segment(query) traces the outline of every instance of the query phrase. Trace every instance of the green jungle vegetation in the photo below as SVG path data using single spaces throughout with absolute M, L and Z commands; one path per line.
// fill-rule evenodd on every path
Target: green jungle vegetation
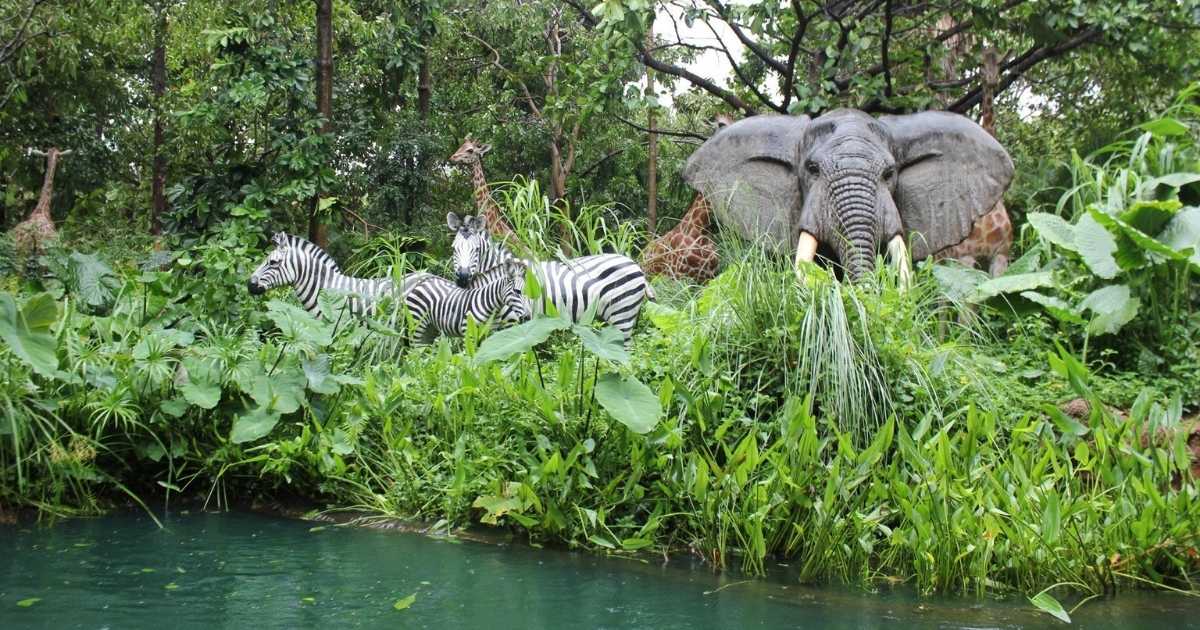
M 28 509 L 45 518 L 93 514 L 130 501 L 151 511 L 196 499 L 211 509 L 283 495 L 361 514 L 432 523 L 435 532 L 481 523 L 510 529 L 535 544 L 560 544 L 608 553 L 698 553 L 716 566 L 761 573 L 769 562 L 786 561 L 807 580 L 871 585 L 905 582 L 924 592 L 1036 593 L 1047 587 L 1077 600 L 1139 586 L 1200 593 L 1200 86 L 1184 83 L 1195 74 L 1196 14 L 1189 2 L 933 2 L 925 12 L 886 11 L 872 2 L 852 16 L 813 2 L 742 4 L 608 0 L 593 8 L 570 2 L 21 2 L 0 9 L 0 519 Z M 248 295 L 246 281 L 279 228 L 323 241 L 342 267 L 360 276 L 398 275 L 414 268 L 449 275 L 446 211 L 473 212 L 470 176 L 445 165 L 468 133 L 494 146 L 485 163 L 493 196 L 527 245 L 542 258 L 610 249 L 635 255 L 648 240 L 652 202 L 659 233 L 679 217 L 693 197 L 677 173 L 719 112 L 819 112 L 848 104 L 875 112 L 945 108 L 974 115 L 978 102 L 976 54 L 985 42 L 1039 63 L 1005 65 L 995 130 L 1019 172 L 1006 200 L 1018 230 L 1013 264 L 1001 278 L 951 263 L 921 262 L 907 292 L 887 267 L 855 286 L 814 267 L 799 285 L 787 262 L 718 233 L 721 275 L 704 286 L 656 278 L 631 351 L 609 333 L 549 316 L 493 333 L 483 326 L 427 346 L 407 344 L 385 314 L 344 317 L 344 297 L 325 295 L 317 319 L 283 289 L 261 298 Z M 670 21 L 655 20 L 659 46 L 647 47 L 648 17 L 671 6 L 676 25 L 745 24 L 733 87 L 710 86 L 677 72 L 700 51 L 670 44 Z M 58 239 L 25 249 L 10 230 L 36 206 L 46 165 L 30 149 L 63 149 L 49 207 Z M 841 41 L 823 50 L 791 45 L 791 59 L 817 59 L 789 69 L 763 62 L 788 58 L 789 42 Z M 932 29 L 941 15 L 964 37 L 958 50 Z M 963 79 L 926 80 L 930 57 Z M 645 128 L 659 129 L 653 176 Z M 333 75 L 321 68 L 320 42 L 331 45 Z M 661 90 L 645 90 L 644 60 Z

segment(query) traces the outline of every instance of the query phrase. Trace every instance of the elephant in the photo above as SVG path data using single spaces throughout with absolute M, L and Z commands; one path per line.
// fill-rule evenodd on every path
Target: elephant
M 837 260 L 846 277 L 855 281 L 871 270 L 885 243 L 889 259 L 899 267 L 902 279 L 907 283 L 911 260 L 920 260 L 965 241 L 978 220 L 992 209 L 1013 179 L 1013 163 L 1004 148 L 977 124 L 962 115 L 938 111 L 874 117 L 860 110 L 838 109 L 818 117 L 779 115 L 754 116 L 731 124 L 707 140 L 687 161 L 683 178 L 710 201 L 722 226 L 780 253 L 795 252 L 798 274 L 801 261 L 812 261 L 820 249 L 823 256 Z

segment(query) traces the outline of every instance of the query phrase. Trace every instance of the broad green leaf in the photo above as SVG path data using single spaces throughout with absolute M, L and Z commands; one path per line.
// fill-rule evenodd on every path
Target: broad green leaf
M 28 608 L 41 601 L 41 598 L 37 597 L 32 597 L 17 601 L 16 604 L 19 607 Z
M 288 370 L 280 370 L 273 375 L 261 374 L 255 379 L 250 395 L 261 408 L 284 414 L 296 412 L 305 398 L 304 391 L 307 381 L 304 375 Z
M 985 272 L 954 263 L 946 263 L 933 266 L 933 274 L 946 296 L 953 300 L 965 300 L 975 293 L 979 285 L 989 280 L 990 276 Z
M 1054 597 L 1044 591 L 1028 599 L 1037 608 L 1042 611 L 1047 613 L 1064 622 L 1070 624 L 1071 620 L 1068 614 L 1062 606 Z
M 1136 202 L 1127 210 L 1119 215 L 1120 220 L 1127 226 L 1135 229 L 1147 235 L 1157 235 L 1178 212 L 1182 205 L 1178 200 L 1169 200 L 1167 201 L 1142 201 Z M 1200 173 L 1195 176 L 1200 180 Z
M 1125 285 L 1110 285 L 1094 291 L 1082 300 L 1079 306 L 1078 311 L 1090 310 L 1095 315 L 1088 327 L 1090 334 L 1111 334 L 1117 332 L 1137 315 L 1141 300 L 1132 296 L 1129 287 Z
M 658 397 L 643 383 L 632 377 L 625 378 L 613 373 L 606 373 L 601 376 L 595 386 L 595 395 L 598 402 L 617 420 L 636 433 L 645 434 L 655 427 L 663 413 Z
M 93 254 L 86 254 L 79 252 L 72 252 L 68 259 L 67 264 L 71 277 L 69 283 L 81 300 L 91 306 L 103 306 L 112 296 L 112 289 L 114 282 L 114 273 L 109 266 Z
M 268 302 L 268 315 L 288 340 L 301 343 L 310 344 L 320 347 L 328 346 L 332 341 L 332 324 L 319 320 L 303 309 L 288 303 L 277 300 L 272 300 Z
M 624 347 L 624 336 L 619 330 L 611 326 L 606 326 L 598 332 L 586 326 L 574 325 L 571 329 L 578 335 L 586 349 L 599 358 L 627 365 L 631 357 Z
M 488 524 L 497 524 L 499 518 L 511 513 L 519 512 L 523 509 L 523 505 L 520 499 L 516 497 L 507 497 L 491 495 L 481 495 L 473 502 L 472 507 L 486 510 L 487 514 L 482 517 L 481 521 Z
M 159 405 L 162 412 L 172 417 L 178 418 L 183 416 L 186 412 L 189 406 L 188 401 L 182 398 L 176 398 L 164 401 Z
M 643 306 L 641 313 L 648 318 L 653 325 L 668 334 L 676 333 L 686 325 L 686 319 L 683 313 L 678 310 L 657 302 L 646 302 Z
M 1042 527 L 1041 532 L 1043 540 L 1046 544 L 1051 545 L 1055 544 L 1059 538 L 1061 525 L 1061 517 L 1059 500 L 1057 494 L 1048 494 L 1045 498 L 1042 516 Z
M 979 302 L 1005 293 L 1017 293 L 1054 285 L 1052 272 L 1035 272 L 1029 273 L 1006 275 L 990 279 L 978 285 L 970 301 Z
M 418 594 L 414 593 L 403 598 L 399 599 L 392 605 L 395 610 L 405 610 L 412 606 L 416 599 L 417 595 Z
M 1116 241 L 1112 234 L 1094 218 L 1091 211 L 1081 217 L 1075 228 L 1075 243 L 1078 251 L 1091 271 L 1101 278 L 1108 279 L 1114 278 L 1120 270 L 1119 266 L 1113 256 L 1117 249 Z
M 57 342 L 55 338 L 48 330 L 57 318 L 57 304 L 49 294 L 41 293 L 30 298 L 23 307 L 19 308 L 11 294 L 0 292 L 0 340 L 7 344 L 14 354 L 42 376 L 53 377 L 58 373 Z
M 329 367 L 330 359 L 328 355 L 323 354 L 315 357 L 311 360 L 303 361 L 301 365 L 307 380 L 308 388 L 315 393 L 330 395 L 336 394 L 340 388 L 337 381 L 331 377 Z
M 354 446 L 351 441 L 350 436 L 343 430 L 339 428 L 333 431 L 331 439 L 331 449 L 335 454 L 343 456 L 350 454 L 354 451 Z
M 1075 229 L 1069 222 L 1054 214 L 1036 212 L 1027 214 L 1027 219 L 1042 238 L 1057 246 L 1072 252 L 1078 251 L 1075 239 Z
M 183 362 L 187 377 L 187 381 L 179 385 L 178 390 L 188 402 L 203 409 L 212 409 L 219 403 L 222 392 L 220 385 L 220 374 L 212 362 L 190 357 Z
M 212 409 L 219 403 L 222 391 L 219 385 L 200 382 L 190 381 L 179 387 L 179 391 L 188 402 L 203 409 Z
M 1170 117 L 1163 117 L 1158 119 L 1149 121 L 1139 125 L 1140 128 L 1157 136 L 1164 137 L 1184 135 L 1189 132 L 1189 127 L 1178 119 Z
M 30 331 L 35 332 L 49 332 L 50 328 L 58 320 L 58 304 L 49 294 L 41 293 L 30 298 L 21 309 L 22 315 Z
M 553 332 L 569 328 L 572 324 L 563 318 L 553 317 L 538 317 L 529 321 L 505 329 L 492 334 L 480 344 L 474 358 L 475 363 L 481 365 L 493 361 L 507 359 L 515 355 L 523 353 L 546 340 Z
M 1116 236 L 1117 251 L 1115 257 L 1117 263 L 1122 269 L 1129 270 L 1141 268 L 1147 264 L 1164 260 L 1186 260 L 1186 256 L 1155 239 L 1143 231 L 1135 228 L 1120 219 L 1097 211 L 1094 218 L 1110 232 Z M 1152 226 L 1158 219 L 1148 215 L 1140 219 L 1145 223 Z M 1162 231 L 1158 229 L 1155 233 Z
M 1190 207 L 1184 209 L 1174 217 L 1157 237 L 1160 242 L 1187 257 L 1195 271 L 1200 272 L 1200 207 Z
M 1076 324 L 1082 324 L 1086 322 L 1067 301 L 1032 291 L 1026 291 L 1019 294 L 1023 297 L 1044 307 L 1047 312 L 1060 321 Z
M 240 415 L 234 420 L 230 438 L 233 443 L 239 444 L 256 440 L 269 434 L 280 420 L 280 414 L 261 407 L 259 407 Z

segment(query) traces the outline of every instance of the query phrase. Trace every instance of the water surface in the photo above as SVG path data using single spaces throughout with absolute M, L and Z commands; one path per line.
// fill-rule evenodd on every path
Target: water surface
M 669 563 L 600 557 L 594 554 L 455 541 L 402 532 L 331 526 L 244 513 L 194 514 L 169 517 L 161 530 L 142 514 L 123 514 L 64 522 L 52 527 L 0 527 L 0 628 L 140 628 L 195 629 L 388 627 L 417 628 L 1024 628 L 1063 626 L 1024 603 L 964 598 L 920 599 L 906 592 L 870 594 L 850 589 L 804 587 L 785 579 L 754 580 L 715 574 L 702 566 L 674 559 Z M 1128 593 L 1107 601 L 1091 603 L 1076 614 L 1076 628 L 1200 627 L 1200 600 L 1153 593 Z M 409 607 L 397 611 L 395 604 L 415 595 Z

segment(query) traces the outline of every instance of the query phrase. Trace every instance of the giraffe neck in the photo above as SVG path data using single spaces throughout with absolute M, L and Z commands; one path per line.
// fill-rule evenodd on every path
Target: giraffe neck
M 697 194 L 697 197 L 692 206 L 681 220 L 681 225 L 685 231 L 701 233 L 709 225 L 711 208 L 706 200 L 701 194 Z
M 498 207 L 490 195 L 490 190 L 484 172 L 482 165 L 481 160 L 477 160 L 472 164 L 473 178 L 473 183 L 475 190 L 475 198 L 477 207 L 483 216 L 488 225 L 491 225 L 499 219 L 499 211 Z
M 47 152 L 47 164 L 42 187 L 38 202 L 35 207 L 34 211 L 30 214 L 30 218 L 48 218 L 50 215 L 50 209 L 55 173 L 60 153 L 57 148 L 50 148 Z

